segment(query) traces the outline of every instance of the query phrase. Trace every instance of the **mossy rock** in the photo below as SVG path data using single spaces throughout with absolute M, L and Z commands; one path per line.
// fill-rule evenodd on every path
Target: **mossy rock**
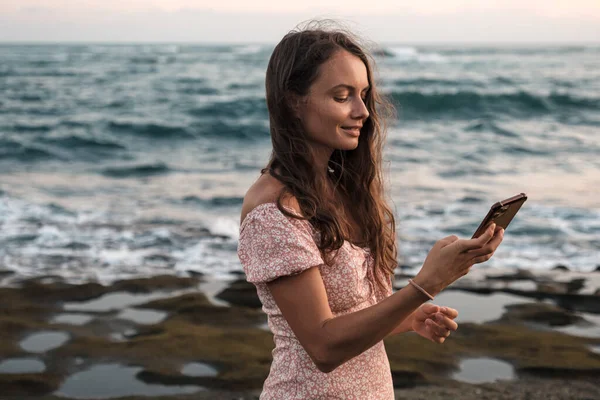
M 258 296 L 256 288 L 253 284 L 248 282 L 244 279 L 240 279 L 231 283 L 228 288 L 225 289 L 216 295 L 216 298 L 227 302 L 232 305 L 237 306 L 253 308 L 261 308 L 262 304 Z
M 506 311 L 500 320 L 503 322 L 533 322 L 543 324 L 549 326 L 563 326 L 587 322 L 584 318 L 551 304 L 541 303 L 535 303 L 515 304 L 505 306 Z
M 42 374 L 0 374 L 0 393 L 4 396 L 10 396 L 16 399 L 23 399 L 23 395 L 41 395 L 50 393 L 58 389 L 63 378 L 62 376 L 48 373 Z
M 266 322 L 266 315 L 260 310 L 237 307 L 223 307 L 213 305 L 203 293 L 195 292 L 169 298 L 152 301 L 138 306 L 138 308 L 144 308 L 155 309 L 168 312 L 172 315 L 168 318 L 181 318 L 196 324 L 203 324 L 221 326 L 239 326 L 239 327 L 252 325 L 256 326 Z
M 132 279 L 116 281 L 113 285 L 113 291 L 118 290 L 126 291 L 132 293 L 148 293 L 160 290 L 172 290 L 189 288 L 194 286 L 200 282 L 199 277 L 181 277 L 170 275 L 158 275 L 147 278 Z

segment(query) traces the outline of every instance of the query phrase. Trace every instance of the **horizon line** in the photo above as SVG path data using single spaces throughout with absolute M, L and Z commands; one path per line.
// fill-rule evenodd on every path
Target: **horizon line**
M 277 45 L 277 41 L 270 42 L 262 41 L 233 41 L 225 42 L 196 40 L 184 41 L 116 41 L 90 40 L 84 41 L 58 40 L 17 40 L 5 41 L 0 38 L 0 45 L 22 45 L 26 44 L 37 45 L 61 45 L 65 44 L 76 45 L 96 44 L 117 45 L 146 45 L 150 44 L 165 45 L 191 45 L 195 44 L 210 45 Z M 600 46 L 600 40 L 596 41 L 526 41 L 459 41 L 426 41 L 404 42 L 380 41 L 369 40 L 382 45 L 402 45 L 407 46 L 430 45 L 436 46 L 449 45 L 549 45 L 572 46 Z

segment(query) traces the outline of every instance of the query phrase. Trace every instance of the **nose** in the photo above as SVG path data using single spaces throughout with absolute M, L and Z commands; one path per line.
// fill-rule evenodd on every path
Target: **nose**
M 352 119 L 357 119 L 366 120 L 369 116 L 370 115 L 366 105 L 363 100 L 359 97 L 358 98 L 354 103 Z

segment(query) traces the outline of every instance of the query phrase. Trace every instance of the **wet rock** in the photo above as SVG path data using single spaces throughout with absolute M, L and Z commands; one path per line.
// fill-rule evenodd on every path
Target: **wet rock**
M 140 379 L 165 383 L 192 378 L 197 383 L 210 389 L 235 388 L 242 390 L 260 390 L 269 372 L 273 342 L 273 335 L 257 327 L 267 319 L 261 310 L 244 307 L 221 307 L 211 304 L 204 294 L 196 292 L 148 302 L 138 308 L 154 308 L 170 313 L 167 319 L 151 326 L 139 326 L 139 332 L 129 335 L 122 341 L 110 341 L 102 327 L 113 329 L 116 316 L 108 312 L 86 326 L 64 325 L 60 329 L 70 333 L 72 340 L 51 351 L 45 359 L 48 373 L 0 376 L 0 394 L 18 399 L 54 392 L 68 376 L 89 365 L 109 361 L 138 365 L 143 368 Z M 549 370 L 560 371 L 566 376 L 581 376 L 597 373 L 600 368 L 600 358 L 589 350 L 589 345 L 598 344 L 598 339 L 575 337 L 559 332 L 534 330 L 507 320 L 482 325 L 465 323 L 441 346 L 412 333 L 387 337 L 385 342 L 396 387 L 448 387 L 446 376 L 457 369 L 461 358 L 483 356 L 501 359 L 511 363 L 518 370 L 540 375 Z M 39 280 L 17 288 L 0 288 L 0 295 L 5 305 L 0 311 L 0 358 L 24 356 L 17 343 L 24 335 L 49 329 L 48 316 L 60 312 L 60 303 L 69 301 L 59 296 L 73 297 L 88 285 L 46 284 Z M 180 373 L 182 365 L 199 360 L 218 367 L 218 377 L 186 377 Z M 177 282 L 132 280 L 128 285 L 122 282 L 108 286 L 93 286 L 106 293 L 121 291 L 125 288 L 178 286 Z M 585 298 L 581 295 L 541 293 L 547 298 Z M 564 323 L 565 315 L 552 313 L 542 320 Z M 196 399 L 222 399 L 209 392 L 188 397 Z M 527 319 L 539 317 L 539 311 L 520 309 Z M 600 306 L 597 296 L 589 295 L 590 302 Z M 85 366 L 75 361 L 85 359 Z M 459 395 L 442 398 L 465 398 Z M 514 399 L 508 395 L 502 399 Z M 56 304 L 46 299 L 55 299 Z
M 573 279 L 567 283 L 567 293 L 576 293 L 580 291 L 585 285 L 586 279 L 584 278 L 575 278 L 577 279 Z
M 535 275 L 531 271 L 519 269 L 516 273 L 511 274 L 495 275 L 489 275 L 484 278 L 487 280 L 492 280 L 509 281 L 507 282 L 513 281 L 530 280 L 535 281 L 536 279 Z
M 557 271 L 570 271 L 570 270 L 567 266 L 560 264 L 552 268 L 552 270 Z
M 600 374 L 600 368 L 583 369 L 575 368 L 540 367 L 524 367 L 526 368 L 521 368 L 517 371 L 520 376 L 531 376 L 549 378 L 559 378 L 563 379 L 568 378 L 597 378 Z
M 36 280 L 34 281 L 28 281 L 23 283 L 22 291 L 27 296 L 38 301 L 42 301 L 52 303 L 63 301 L 81 301 L 90 300 L 104 294 L 110 290 L 110 289 L 98 283 L 88 283 L 77 285 L 61 282 L 57 282 L 50 284 L 44 283 Z
M 165 333 L 165 330 L 162 328 L 152 326 L 154 327 L 142 328 L 138 331 L 134 333 L 128 334 L 124 334 L 123 336 L 127 339 L 132 339 L 137 338 L 148 337 L 158 335 Z
M 236 307 L 222 307 L 213 305 L 204 294 L 199 293 L 190 293 L 170 298 L 157 300 L 138 306 L 138 308 L 150 308 L 170 312 L 172 316 L 177 316 L 197 324 L 203 324 L 221 326 L 240 326 L 257 325 L 265 322 L 266 317 L 262 310 Z
M 252 283 L 248 283 L 245 279 L 240 279 L 231 283 L 230 286 L 219 293 L 214 297 L 227 302 L 233 305 L 252 308 L 261 308 L 262 304 L 257 294 L 256 288 Z
M 555 294 L 576 293 L 582 289 L 585 285 L 586 278 L 577 278 L 567 282 L 537 282 L 537 290 L 540 292 L 551 293 Z
M 0 269 L 0 278 L 2 278 L 13 275 L 15 271 L 2 269 L 1 271 Z
M 394 388 L 413 388 L 419 385 L 423 385 L 428 383 L 424 375 L 418 372 L 412 371 L 396 371 L 391 371 L 393 383 Z
M 186 271 L 189 275 L 193 277 L 200 278 L 204 277 L 206 275 L 203 272 L 191 270 L 186 270 Z
M 188 288 L 194 286 L 200 281 L 195 277 L 179 277 L 171 275 L 159 275 L 152 277 L 117 281 L 113 285 L 114 290 L 120 290 L 135 293 L 149 293 L 158 290 L 171 290 Z
M 10 396 L 16 399 L 22 399 L 24 395 L 41 395 L 50 393 L 57 389 L 59 385 L 58 376 L 47 373 L 42 374 L 14 374 L 8 375 L 0 374 L 0 393 L 4 396 Z
M 582 294 L 557 293 L 538 291 L 533 292 L 510 288 L 503 288 L 498 291 L 539 300 L 551 300 L 558 306 L 567 310 L 572 311 L 588 312 L 598 314 L 600 314 L 600 303 L 597 296 L 590 294 L 588 295 Z
M 202 293 L 193 293 L 192 296 L 167 299 L 149 305 L 170 311 L 169 318 L 155 325 L 143 327 L 136 333 L 126 335 L 125 340 L 117 341 L 111 340 L 109 334 L 117 327 L 117 316 L 105 315 L 84 326 L 66 325 L 60 328 L 71 335 L 72 340 L 53 350 L 44 360 L 48 372 L 32 374 L 0 374 L 0 393 L 18 398 L 54 392 L 62 381 L 80 367 L 75 361 L 82 358 L 93 364 L 103 359 L 140 365 L 149 370 L 169 375 L 177 374 L 184 363 L 203 359 L 212 365 L 224 365 L 216 383 L 206 387 L 228 387 L 229 383 L 252 389 L 260 389 L 269 371 L 273 341 L 271 334 L 257 327 L 267 319 L 262 311 L 236 307 L 217 307 L 210 303 Z M 49 317 L 61 311 L 61 303 L 95 294 L 117 292 L 127 289 L 178 287 L 179 283 L 174 280 L 151 279 L 123 281 L 107 286 L 96 284 L 71 285 L 64 283 L 43 284 L 44 278 L 25 283 L 22 288 L 0 288 L 0 295 L 6 307 L 0 308 L 0 358 L 21 357 L 24 351 L 17 345 L 25 335 L 56 328 L 50 326 Z M 192 283 L 197 281 L 187 277 L 183 282 Z
M 550 326 L 565 326 L 585 321 L 585 319 L 568 311 L 556 306 L 544 303 L 529 303 L 525 304 L 521 304 L 509 305 L 505 307 L 507 311 L 501 318 L 502 321 L 511 322 L 535 322 Z

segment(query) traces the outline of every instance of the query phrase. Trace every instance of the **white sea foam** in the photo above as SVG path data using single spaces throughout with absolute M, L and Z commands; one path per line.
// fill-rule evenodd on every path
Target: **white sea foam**
M 447 62 L 447 57 L 437 53 L 427 53 L 419 51 L 416 47 L 390 47 L 388 50 L 393 54 L 395 59 L 404 62 L 410 62 L 415 61 L 421 63 L 442 63 Z

